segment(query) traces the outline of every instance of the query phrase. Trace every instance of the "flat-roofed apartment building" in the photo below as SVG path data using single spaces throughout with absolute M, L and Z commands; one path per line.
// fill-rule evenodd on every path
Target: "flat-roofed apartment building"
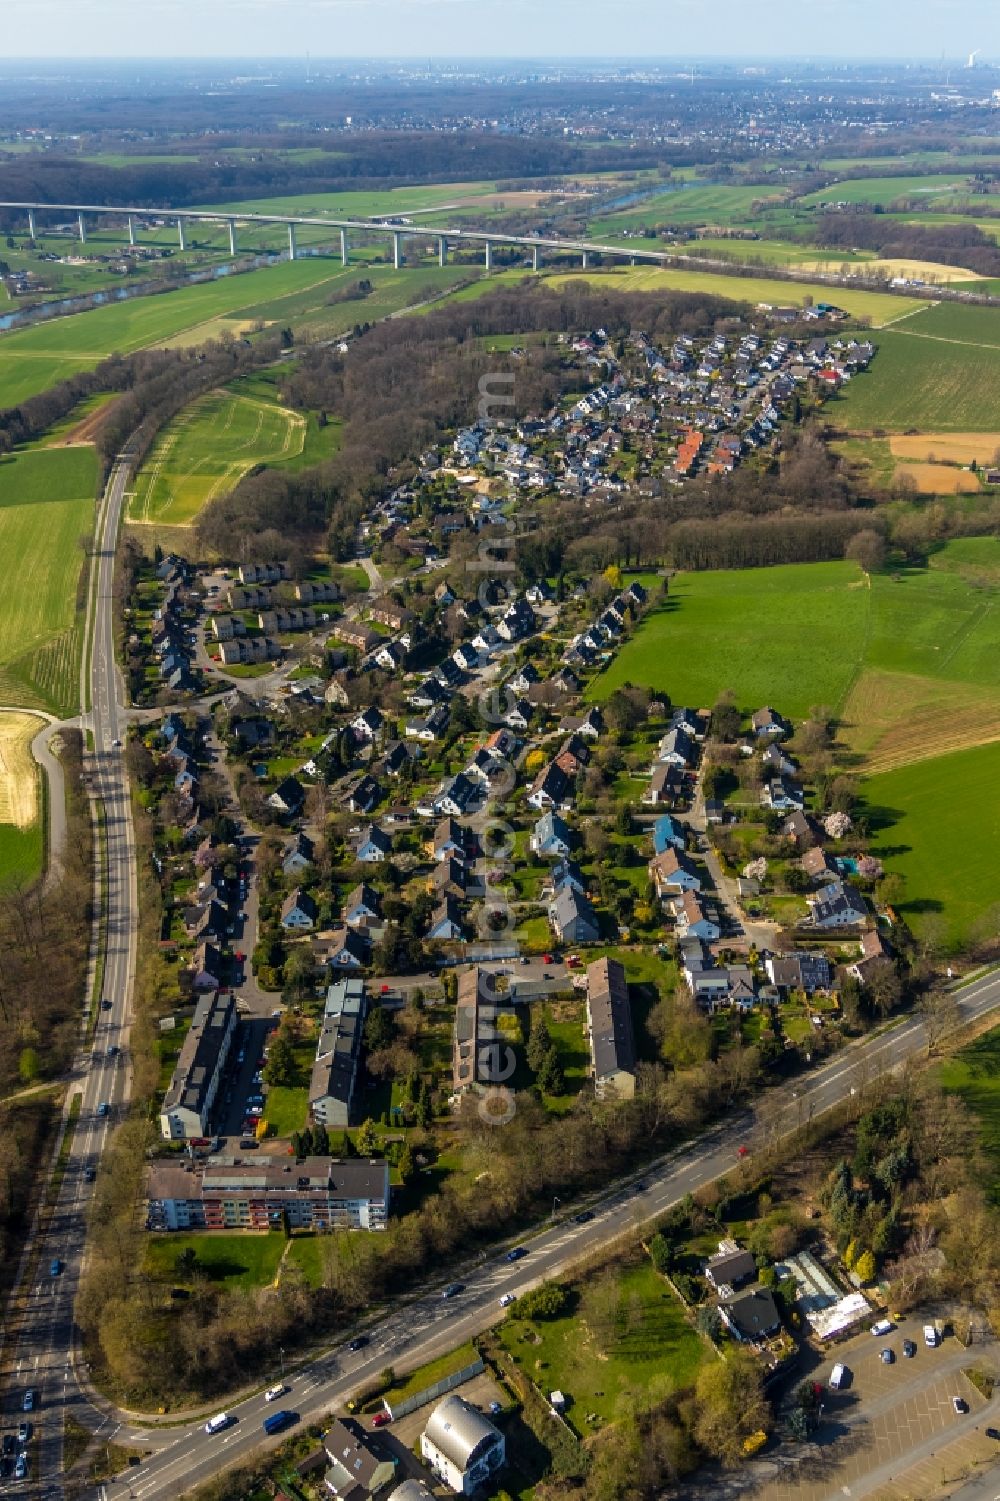
M 198 1001 L 190 1030 L 184 1040 L 160 1113 L 161 1134 L 168 1139 L 184 1139 L 204 1137 L 209 1134 L 211 1114 L 236 1028 L 237 1014 L 233 997 L 213 992 L 205 995 Z
M 618 960 L 603 958 L 590 963 L 587 969 L 587 1031 L 596 1094 L 600 1099 L 610 1092 L 620 1098 L 632 1098 L 635 1092 L 636 1078 L 636 1054 L 628 990 L 624 967 Z
M 241 1157 L 213 1159 L 204 1165 L 159 1163 L 149 1168 L 146 1186 L 148 1230 L 206 1230 L 288 1228 L 321 1231 L 346 1229 L 385 1230 L 390 1196 L 388 1163 L 381 1159 L 354 1159 L 347 1161 L 316 1156 L 296 1160 L 261 1153 L 251 1161 Z
M 328 989 L 325 1006 L 309 1088 L 309 1108 L 314 1120 L 328 1126 L 347 1127 L 360 1058 L 363 1030 L 367 1012 L 364 981 L 356 976 L 334 982 Z

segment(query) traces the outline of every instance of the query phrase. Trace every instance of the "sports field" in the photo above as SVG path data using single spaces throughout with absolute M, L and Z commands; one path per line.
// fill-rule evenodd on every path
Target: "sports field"
M 92 534 L 97 467 L 95 452 L 90 446 L 28 449 L 0 461 L 0 557 L 17 561 L 8 573 L 0 606 L 0 702 L 70 714 L 78 709 L 80 655 L 83 632 L 83 610 L 77 608 L 77 584 L 84 557 L 79 540 Z
M 623 291 L 661 292 L 671 290 L 701 292 L 752 304 L 761 303 L 784 306 L 801 306 L 805 297 L 810 296 L 814 302 L 832 301 L 855 317 L 870 319 L 873 327 L 881 327 L 923 306 L 918 300 L 888 294 L 796 282 L 777 281 L 766 277 L 733 277 L 726 274 L 652 267 L 623 267 L 592 272 L 554 273 L 549 279 L 558 285 L 582 278 Z
M 0 712 L 0 886 L 15 882 L 29 882 L 37 878 L 41 871 L 43 827 L 39 791 L 39 773 L 30 751 L 31 741 L 42 726 L 42 721 L 32 714 Z
M 274 463 L 297 457 L 305 447 L 306 423 L 304 417 L 272 401 L 227 390 L 215 390 L 194 402 L 165 427 L 138 475 L 129 505 L 129 521 L 189 526 L 209 499 L 232 488 L 253 465 Z
M 1000 799 L 996 796 L 1000 775 L 1000 743 L 996 742 L 876 775 L 864 783 L 864 792 L 875 832 L 871 850 L 882 858 L 887 869 L 904 875 L 906 898 L 900 905 L 904 917 L 917 932 L 940 930 L 948 943 L 959 944 L 991 912 L 1000 914 L 1000 891 L 997 880 L 996 850 L 1000 834 Z

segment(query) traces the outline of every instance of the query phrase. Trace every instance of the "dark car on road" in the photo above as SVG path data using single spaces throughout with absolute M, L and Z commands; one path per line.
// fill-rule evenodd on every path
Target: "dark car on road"
M 442 1299 L 450 1299 L 461 1293 L 464 1289 L 464 1284 L 460 1282 L 455 1282 L 448 1285 L 443 1291 L 441 1295 Z
M 352 1352 L 359 1351 L 369 1344 L 369 1336 L 361 1335 L 350 1340 L 348 1344 L 348 1350 Z
M 581 1225 L 591 1222 L 594 1218 L 594 1213 L 590 1210 L 584 1210 L 574 1216 L 574 1222 Z
M 505 1260 L 510 1263 L 516 1262 L 528 1255 L 527 1248 L 520 1246 L 512 1249 L 506 1255 Z

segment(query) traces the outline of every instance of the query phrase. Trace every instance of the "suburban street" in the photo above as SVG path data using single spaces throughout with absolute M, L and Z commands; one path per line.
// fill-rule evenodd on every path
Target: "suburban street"
M 99 1010 L 96 1031 L 86 1028 L 90 997 L 83 998 L 80 1048 L 72 1069 L 68 1093 L 81 1095 L 79 1119 L 71 1138 L 66 1170 L 51 1218 L 26 1249 L 20 1288 L 11 1299 L 6 1336 L 6 1378 L 2 1409 L 5 1430 L 28 1417 L 38 1437 L 31 1449 L 31 1470 L 27 1482 L 9 1482 L 9 1493 L 40 1497 L 60 1495 L 64 1423 L 69 1405 L 82 1401 L 74 1376 L 74 1307 L 86 1234 L 86 1209 L 92 1190 L 88 1171 L 95 1168 L 131 1091 L 128 1052 L 131 998 L 135 966 L 137 893 L 134 836 L 120 741 L 124 736 L 123 696 L 114 651 L 113 586 L 115 552 L 122 504 L 129 472 L 127 465 L 115 465 L 98 514 L 93 647 L 90 690 L 92 709 L 80 722 L 92 730 L 91 791 L 103 810 L 107 834 L 106 945 L 102 993 L 111 1008 Z M 23 1411 L 26 1390 L 35 1393 L 33 1411 Z M 109 1046 L 122 1050 L 109 1056 Z
M 873 1038 L 849 1048 L 797 1084 L 768 1092 L 754 1111 L 746 1111 L 647 1168 L 641 1179 L 618 1185 L 589 1205 L 594 1217 L 583 1224 L 564 1216 L 534 1236 L 523 1239 L 529 1251 L 522 1261 L 508 1265 L 501 1247 L 466 1267 L 451 1268 L 447 1278 L 464 1282 L 462 1294 L 444 1301 L 438 1287 L 407 1303 L 405 1321 L 392 1311 L 368 1329 L 370 1342 L 361 1352 L 350 1353 L 343 1344 L 289 1373 L 286 1405 L 304 1421 L 315 1421 L 359 1390 L 389 1364 L 400 1374 L 450 1350 L 501 1317 L 498 1300 L 506 1292 L 521 1294 L 537 1283 L 560 1275 L 597 1248 L 606 1253 L 615 1238 L 660 1215 L 687 1194 L 734 1169 L 739 1148 L 745 1144 L 753 1152 L 863 1091 L 876 1077 L 920 1056 L 926 1047 L 922 1020 L 913 1016 Z M 195 1487 L 219 1471 L 246 1458 L 262 1441 L 260 1424 L 268 1409 L 261 1390 L 279 1374 L 274 1371 L 261 1373 L 260 1392 L 227 1408 L 234 1422 L 222 1434 L 206 1435 L 203 1424 L 215 1406 L 191 1423 L 168 1427 L 144 1426 L 119 1413 L 118 1440 L 154 1451 L 129 1477 L 130 1491 L 140 1501 L 158 1501 Z M 956 993 L 963 1023 L 976 1021 L 1000 1006 L 1000 972 L 972 981 Z

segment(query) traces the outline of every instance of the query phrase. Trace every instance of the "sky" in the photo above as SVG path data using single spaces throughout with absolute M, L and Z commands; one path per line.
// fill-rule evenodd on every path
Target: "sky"
M 944 42 L 952 59 L 979 50 L 982 60 L 1000 61 L 1000 0 L 2 0 L 2 53 L 6 58 L 141 57 L 294 57 L 309 52 L 314 59 L 356 57 L 739 57 L 940 58 Z

